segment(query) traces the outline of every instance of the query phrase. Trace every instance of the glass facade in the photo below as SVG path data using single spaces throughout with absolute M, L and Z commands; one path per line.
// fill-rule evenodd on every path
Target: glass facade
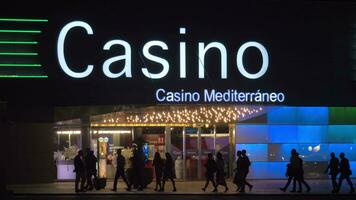
M 114 178 L 116 163 L 116 149 L 121 148 L 125 157 L 129 160 L 131 153 L 131 148 L 136 138 L 142 138 L 145 143 L 144 150 L 146 157 L 146 167 L 151 168 L 154 153 L 159 152 L 164 159 L 166 152 L 170 152 L 175 160 L 177 179 L 195 180 L 204 178 L 206 160 L 209 153 L 215 154 L 220 150 L 226 162 L 226 171 L 231 177 L 236 158 L 234 153 L 238 150 L 246 149 L 252 163 L 249 179 L 285 179 L 286 166 L 289 161 L 291 149 L 296 149 L 304 161 L 305 178 L 328 178 L 324 172 L 328 164 L 330 152 L 334 152 L 338 155 L 343 151 L 350 162 L 352 168 L 356 173 L 356 108 L 338 107 L 299 107 L 267 106 L 257 109 L 262 112 L 255 113 L 245 109 L 245 117 L 233 123 L 207 124 L 193 124 L 177 122 L 168 124 L 162 123 L 154 123 L 146 124 L 142 122 L 127 124 L 120 123 L 120 118 L 114 120 L 110 114 L 92 117 L 90 131 L 90 147 L 96 154 L 99 162 L 98 169 L 99 177 Z M 67 171 L 73 165 L 72 161 L 77 149 L 82 148 L 82 132 L 78 128 L 81 124 L 76 124 L 72 127 L 67 123 L 64 128 L 56 128 L 57 136 L 58 150 L 55 154 L 57 161 L 58 173 L 57 177 L 61 180 L 74 178 L 74 173 Z M 184 116 L 180 116 L 180 120 L 184 120 Z M 198 105 L 193 109 L 199 109 Z M 129 162 L 127 162 L 127 168 L 129 168 Z
M 305 163 L 305 174 L 306 178 L 325 178 L 328 176 L 324 172 L 330 157 L 329 156 L 331 152 L 335 152 L 338 156 L 341 151 L 345 153 L 355 172 L 356 154 L 355 150 L 356 140 L 356 124 L 354 123 L 356 118 L 355 108 L 304 107 L 270 107 L 266 117 L 261 120 L 254 123 L 238 123 L 236 126 L 236 150 L 246 149 L 252 162 L 250 178 L 261 179 L 276 179 L 283 178 L 286 170 L 286 165 L 290 158 L 290 152 L 293 148 L 297 150 Z

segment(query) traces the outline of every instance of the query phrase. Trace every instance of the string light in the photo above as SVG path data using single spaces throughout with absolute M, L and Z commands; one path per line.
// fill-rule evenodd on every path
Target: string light
M 180 106 L 173 106 L 166 109 L 155 109 L 155 111 L 143 111 L 140 113 L 126 112 L 122 112 L 121 118 L 113 118 L 114 115 L 110 114 L 105 116 L 101 123 L 108 124 L 152 124 L 220 124 L 235 123 L 239 121 L 263 113 L 263 107 L 231 106 L 212 106 Z

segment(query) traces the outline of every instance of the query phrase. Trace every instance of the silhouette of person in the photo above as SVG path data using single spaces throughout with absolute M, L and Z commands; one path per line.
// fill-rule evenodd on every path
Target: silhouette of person
M 216 164 L 217 168 L 216 177 L 216 186 L 217 188 L 220 184 L 221 185 L 225 187 L 225 191 L 223 192 L 226 192 L 230 189 L 227 186 L 225 178 L 226 175 L 225 170 L 225 163 L 222 155 L 221 152 L 218 152 L 217 155 Z
M 153 164 L 155 172 L 156 182 L 156 186 L 154 190 L 157 191 L 162 191 L 162 185 L 161 183 L 163 171 L 163 162 L 160 156 L 160 153 L 158 152 L 156 152 L 154 156 Z M 158 188 L 159 186 L 159 190 Z
M 130 190 L 130 186 L 126 178 L 125 171 L 125 167 L 124 169 L 125 163 L 125 158 L 126 157 L 122 156 L 122 151 L 123 150 L 119 149 L 117 151 L 117 159 L 116 157 L 117 163 L 117 167 L 115 176 L 114 180 L 113 189 L 111 190 L 116 191 L 117 191 L 117 186 L 118 180 L 121 176 L 127 186 L 127 190 Z
M 175 179 L 175 171 L 174 162 L 170 154 L 168 152 L 164 155 L 166 156 L 166 160 L 164 164 L 163 175 L 163 182 L 162 191 L 164 191 L 165 184 L 168 179 L 170 179 L 172 183 L 173 187 L 173 192 L 177 191 L 175 184 L 174 177 Z
M 289 186 L 294 177 L 294 176 L 291 163 L 288 163 L 287 166 L 286 175 L 288 178 L 288 180 L 286 184 L 283 188 L 280 188 L 280 191 L 281 189 L 284 193 Z
M 76 173 L 75 186 L 75 192 L 81 192 L 85 191 L 84 188 L 85 181 L 86 177 L 85 172 L 85 167 L 83 155 L 83 151 L 81 150 L 79 150 L 77 155 L 75 156 L 74 161 L 74 172 Z M 79 184 L 79 180 L 81 182 L 80 187 L 80 189 L 78 188 Z
M 241 169 L 242 167 L 241 168 L 242 160 L 242 155 L 241 151 L 237 151 L 236 155 L 237 155 L 236 165 L 235 174 L 234 178 L 233 183 L 236 184 L 237 188 L 236 187 L 236 192 L 240 191 L 241 187 L 243 183 L 243 173 Z
M 208 159 L 206 165 L 205 163 L 206 171 L 205 175 L 206 177 L 206 181 L 205 185 L 202 189 L 205 193 L 205 191 L 208 186 L 210 181 L 212 183 L 214 188 L 213 192 L 217 192 L 217 186 L 214 180 L 214 176 L 216 171 L 217 171 L 217 168 L 215 160 L 214 161 L 212 153 L 211 153 L 208 154 Z
M 290 166 L 290 173 L 293 179 L 293 189 L 289 192 L 296 192 L 296 186 L 297 174 L 300 166 L 299 162 L 301 161 L 297 159 L 297 153 L 296 149 L 292 149 L 291 151 Z M 287 181 L 286 190 L 288 187 L 290 182 L 288 183 Z
M 91 150 L 89 150 L 85 159 L 85 165 L 86 169 L 87 181 L 86 189 L 88 190 L 92 190 L 93 188 L 93 183 L 92 178 L 94 175 L 94 179 L 96 179 L 96 175 L 97 171 L 96 168 L 97 158 L 95 156 L 93 151 Z
M 336 179 L 340 169 L 339 168 L 339 159 L 336 157 L 334 152 L 331 152 L 330 156 L 331 158 L 327 167 L 325 171 L 325 173 L 328 173 L 328 171 L 330 176 L 331 176 L 332 184 L 333 190 L 332 188 L 332 193 L 335 193 L 337 191 L 338 187 L 338 185 Z
M 141 148 L 135 148 L 133 151 L 132 163 L 132 167 L 133 171 L 132 172 L 133 178 L 133 182 L 130 183 L 128 189 L 126 190 L 130 190 L 131 189 L 133 184 L 137 185 L 137 189 L 138 191 L 142 191 L 144 187 L 143 179 L 144 173 L 145 162 L 144 161 L 144 156 Z
M 340 174 L 337 191 L 335 192 L 338 193 L 340 191 L 342 184 L 343 179 L 346 179 L 350 187 L 350 193 L 354 193 L 355 191 L 353 185 L 351 181 L 350 176 L 352 173 L 352 172 L 350 168 L 350 164 L 348 159 L 346 158 L 344 153 L 343 152 L 339 154 L 340 160 Z
M 249 172 L 249 168 L 251 164 L 251 163 L 247 155 L 245 154 L 247 153 L 246 150 L 242 150 L 241 153 L 242 156 L 241 161 L 242 180 L 242 182 L 240 192 L 243 193 L 245 192 L 245 185 L 247 185 L 248 186 L 250 191 L 252 190 L 253 186 L 253 185 L 248 182 L 247 181 L 246 179 Z
M 308 192 L 312 189 L 310 187 L 305 180 L 304 177 L 303 160 L 299 157 L 299 153 L 297 153 L 295 154 L 297 162 L 299 165 L 296 172 L 296 179 L 295 179 L 293 184 L 295 184 L 295 180 L 299 181 L 298 182 L 299 189 L 298 192 L 302 192 L 302 184 L 307 188 L 306 192 Z

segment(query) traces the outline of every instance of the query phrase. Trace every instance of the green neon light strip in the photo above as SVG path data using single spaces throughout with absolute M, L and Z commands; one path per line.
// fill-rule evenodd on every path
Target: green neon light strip
M 31 45 L 34 44 L 38 44 L 38 42 L 36 41 L 0 41 L 0 44 L 27 44 Z
M 41 33 L 41 30 L 8 30 L 2 29 L 1 31 L 0 29 L 0 33 Z
M 12 18 L 0 18 L 0 21 L 8 21 L 23 22 L 48 22 L 48 19 L 28 19 Z
M 22 52 L 18 53 L 16 52 L 1 52 L 0 55 L 1 57 L 1 55 L 5 56 L 9 55 L 7 56 L 36 56 L 39 54 L 37 53 L 28 53 Z
M 48 78 L 48 76 L 46 75 L 0 75 L 0 78 Z
M 0 67 L 40 67 L 43 65 L 39 64 L 21 64 L 7 63 L 9 64 L 4 63 L 0 63 Z

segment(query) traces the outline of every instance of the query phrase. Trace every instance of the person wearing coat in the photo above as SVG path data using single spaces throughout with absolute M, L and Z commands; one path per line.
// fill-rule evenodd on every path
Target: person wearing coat
M 118 149 L 117 151 L 117 155 L 116 162 L 117 163 L 115 176 L 114 178 L 113 191 L 117 191 L 118 178 L 119 179 L 121 177 L 126 185 L 127 186 L 127 190 L 130 190 L 131 188 L 131 187 L 127 180 L 125 172 L 125 158 L 122 154 L 122 149 Z
M 242 155 L 241 151 L 237 151 L 236 155 L 237 157 L 236 164 L 235 175 L 233 181 L 234 185 L 235 183 L 237 187 L 236 190 L 236 192 L 240 191 L 243 181 L 242 178 L 243 180 L 243 174 L 241 168 L 242 168 L 241 164 L 242 159 Z
M 225 169 L 225 162 L 221 153 L 219 151 L 217 154 L 216 164 L 217 168 L 216 179 L 216 186 L 217 186 L 221 185 L 225 187 L 225 191 L 223 192 L 226 192 L 230 189 L 227 186 L 227 184 L 225 178 L 226 174 Z
M 85 159 L 86 175 L 87 182 L 86 189 L 89 190 L 93 190 L 93 182 L 92 178 L 94 177 L 94 181 L 97 177 L 96 175 L 97 173 L 96 166 L 97 162 L 97 158 L 95 156 L 93 151 L 89 149 L 88 153 Z
M 163 175 L 163 181 L 162 190 L 160 191 L 164 191 L 165 184 L 168 179 L 170 179 L 172 183 L 173 187 L 173 192 L 176 192 L 177 190 L 176 188 L 174 179 L 176 178 L 175 175 L 175 169 L 174 162 L 170 154 L 168 152 L 164 155 L 166 156 L 166 160 L 164 164 Z
M 77 155 L 75 156 L 74 161 L 74 171 L 76 175 L 75 182 L 75 192 L 81 192 L 85 191 L 84 189 L 84 185 L 86 180 L 85 165 L 83 155 L 83 151 L 81 150 L 79 150 Z M 81 182 L 80 187 L 80 189 L 78 188 L 79 184 L 79 182 Z
M 330 176 L 332 181 L 332 193 L 335 193 L 337 191 L 337 187 L 338 185 L 336 179 L 337 175 L 338 175 L 340 170 L 339 167 L 340 163 L 338 158 L 336 157 L 334 152 L 333 151 L 330 155 L 330 157 L 331 157 L 328 165 L 325 171 L 325 173 L 329 173 Z
M 162 191 L 162 186 L 161 182 L 163 173 L 163 162 L 160 156 L 160 153 L 158 152 L 156 152 L 154 156 L 153 162 L 153 166 L 155 171 L 156 183 L 155 191 Z M 158 188 L 159 186 L 159 190 Z
M 247 185 L 248 186 L 250 191 L 252 190 L 253 186 L 253 185 L 249 183 L 246 179 L 249 172 L 249 167 L 250 169 L 251 163 L 249 157 L 248 158 L 246 150 L 242 150 L 241 153 L 241 164 L 242 178 L 242 182 L 240 192 L 243 193 L 245 192 L 245 185 Z
M 208 186 L 210 181 L 212 183 L 214 188 L 213 192 L 217 192 L 217 186 L 214 180 L 214 176 L 217 170 L 217 168 L 215 160 L 213 158 L 212 152 L 208 154 L 208 159 L 206 165 L 205 163 L 206 171 L 205 175 L 206 177 L 206 181 L 205 185 L 202 189 L 205 193 L 205 191 Z
M 345 178 L 350 187 L 350 194 L 354 193 L 355 191 L 352 182 L 350 178 L 350 175 L 352 175 L 352 172 L 350 168 L 350 164 L 348 159 L 346 158 L 344 153 L 340 153 L 339 158 L 340 156 L 340 173 L 338 187 L 336 191 L 337 194 L 339 192 L 342 185 L 343 178 L 344 180 Z

